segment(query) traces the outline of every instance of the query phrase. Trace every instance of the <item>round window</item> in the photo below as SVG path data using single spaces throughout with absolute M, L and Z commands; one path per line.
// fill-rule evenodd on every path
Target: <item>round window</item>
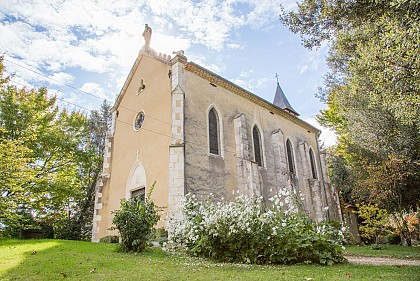
M 143 112 L 139 112 L 136 117 L 135 120 L 134 124 L 134 128 L 135 130 L 139 130 L 141 128 L 144 121 L 145 116 Z

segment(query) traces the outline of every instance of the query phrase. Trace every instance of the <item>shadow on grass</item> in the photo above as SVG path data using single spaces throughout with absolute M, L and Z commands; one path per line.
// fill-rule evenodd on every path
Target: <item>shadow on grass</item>
M 97 252 L 93 249 L 99 245 L 88 242 L 68 241 L 43 239 L 41 240 L 0 240 L 0 280 L 57 280 L 68 277 L 72 277 L 76 279 L 85 280 L 89 278 L 93 269 L 97 266 L 95 256 Z M 107 253 L 110 250 L 108 244 Z M 97 254 L 102 255 L 102 253 Z
M 39 240 L 0 240 L 0 280 L 65 280 L 99 280 L 171 280 L 170 278 L 158 279 L 154 279 L 157 271 L 161 271 L 166 263 L 168 268 L 177 266 L 170 263 L 172 258 L 162 251 L 157 249 L 150 249 L 143 253 L 139 254 L 118 252 L 118 244 L 112 244 L 62 240 L 43 239 Z

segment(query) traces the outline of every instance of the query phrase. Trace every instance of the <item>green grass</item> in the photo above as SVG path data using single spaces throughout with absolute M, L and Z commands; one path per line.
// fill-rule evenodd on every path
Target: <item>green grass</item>
M 395 245 L 369 245 L 367 246 L 346 246 L 346 251 L 345 249 L 346 254 L 353 255 L 366 256 L 385 257 L 403 259 L 416 259 L 420 260 L 420 247 L 417 246 L 407 247 Z
M 260 266 L 237 264 L 226 264 L 186 257 L 169 255 L 159 249 L 150 249 L 142 254 L 128 254 L 116 252 L 116 244 L 98 244 L 86 242 L 55 240 L 0 240 L 0 280 L 123 280 L 273 280 L 418 280 L 420 276 L 420 267 L 408 266 L 404 267 L 388 266 L 358 266 L 347 264 L 342 264 L 331 266 L 305 265 L 283 266 Z M 89 272 L 95 268 L 94 273 Z

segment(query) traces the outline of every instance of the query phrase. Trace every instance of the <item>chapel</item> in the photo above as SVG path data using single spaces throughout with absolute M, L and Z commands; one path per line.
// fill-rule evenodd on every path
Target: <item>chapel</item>
M 180 200 L 188 193 L 218 200 L 231 200 L 238 194 L 267 199 L 282 190 L 302 194 L 301 210 L 314 220 L 342 219 L 338 195 L 329 180 L 325 153 L 318 148 L 320 130 L 300 119 L 298 113 L 292 108 L 278 82 L 275 88 L 274 101 L 269 102 L 199 65 L 187 59 L 183 51 L 174 52 L 171 56 L 158 53 L 150 47 L 152 31 L 147 24 L 143 36 L 145 41 L 112 108 L 112 125 L 107 135 L 102 176 L 97 185 L 93 222 L 92 241 L 97 241 L 104 236 L 116 234 L 112 228 L 112 212 L 119 209 L 121 198 L 129 199 L 135 196 L 145 197 L 151 185 L 156 182 L 151 198 L 166 211 L 157 227 L 164 227 L 164 218 L 169 214 L 176 214 Z

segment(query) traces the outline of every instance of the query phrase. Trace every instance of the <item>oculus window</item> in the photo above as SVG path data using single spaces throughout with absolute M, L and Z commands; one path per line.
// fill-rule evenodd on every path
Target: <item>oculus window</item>
M 136 131 L 140 130 L 140 129 L 142 126 L 144 122 L 145 117 L 144 112 L 139 112 L 136 117 L 134 123 L 134 128 Z

